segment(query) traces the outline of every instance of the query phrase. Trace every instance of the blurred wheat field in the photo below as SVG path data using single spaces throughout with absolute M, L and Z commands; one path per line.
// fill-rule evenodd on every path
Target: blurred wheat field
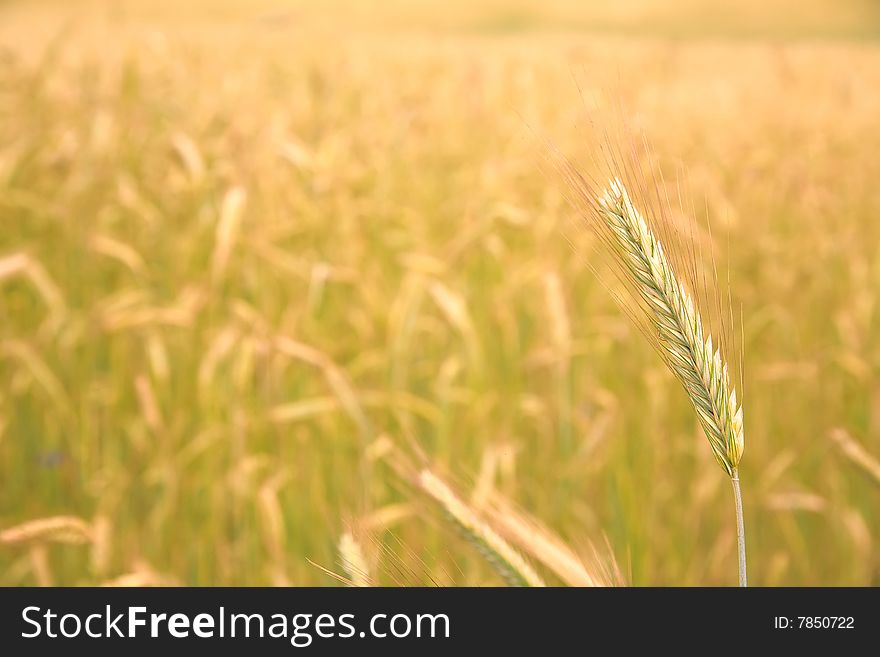
M 392 444 L 418 451 L 474 504 L 495 494 L 510 500 L 583 554 L 600 544 L 634 585 L 732 584 L 736 551 L 727 480 L 715 465 L 685 394 L 587 268 L 561 184 L 542 171 L 534 130 L 570 152 L 589 146 L 582 93 L 606 89 L 618 96 L 702 216 L 708 213 L 729 260 L 731 299 L 744 316 L 746 450 L 742 465 L 751 581 L 760 585 L 880 584 L 880 500 L 876 464 L 880 456 L 880 43 L 880 13 L 869 1 L 785 3 L 722 3 L 711 12 L 693 0 L 665 3 L 640 0 L 583 9 L 575 2 L 386 3 L 371 12 L 362 3 L 115 2 L 0 2 L 0 531 L 0 584 L 176 583 L 198 585 L 335 584 L 318 565 L 341 573 L 337 545 L 357 526 L 378 584 L 500 585 L 481 557 L 463 543 L 382 458 Z

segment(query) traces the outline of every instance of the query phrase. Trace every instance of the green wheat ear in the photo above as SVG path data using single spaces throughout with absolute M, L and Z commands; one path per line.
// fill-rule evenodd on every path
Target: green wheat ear
M 723 361 L 720 349 L 713 348 L 712 336 L 703 330 L 703 323 L 690 295 L 678 278 L 665 254 L 662 246 L 639 211 L 635 208 L 623 184 L 615 178 L 598 200 L 600 211 L 620 249 L 618 256 L 646 304 L 648 319 L 655 330 L 662 357 L 683 386 L 695 408 L 716 460 L 730 477 L 734 477 L 744 449 L 743 412 L 730 379 L 727 364 Z
M 615 269 L 638 303 L 641 312 L 630 316 L 641 327 L 645 321 L 649 329 L 646 333 L 654 343 L 664 361 L 683 386 L 695 409 L 716 460 L 731 479 L 736 510 L 739 581 L 741 587 L 747 585 L 744 523 L 738 468 L 744 447 L 743 413 L 720 349 L 715 347 L 691 295 L 677 274 L 660 241 L 645 218 L 633 203 L 625 187 L 619 179 L 613 178 L 604 190 L 599 191 L 590 179 L 578 173 L 570 163 L 563 162 L 563 171 L 572 187 L 579 207 L 587 221 L 610 250 L 616 262 Z

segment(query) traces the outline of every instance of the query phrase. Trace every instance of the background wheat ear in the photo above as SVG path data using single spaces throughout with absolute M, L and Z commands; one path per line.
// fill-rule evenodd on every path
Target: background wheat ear
M 731 479 L 735 500 L 738 546 L 739 582 L 741 586 L 747 585 L 744 526 L 738 468 L 744 447 L 743 415 L 721 347 L 712 338 L 688 289 L 652 226 L 633 202 L 626 188 L 619 178 L 613 177 L 603 189 L 565 163 L 563 171 L 576 192 L 576 205 L 585 212 L 587 221 L 610 251 L 615 273 L 629 292 L 638 310 L 627 309 L 633 319 L 641 327 L 666 364 L 682 385 L 693 405 L 716 460 Z M 669 229 L 659 226 L 664 235 L 670 235 Z
M 454 492 L 445 482 L 427 468 L 418 474 L 418 484 L 425 493 L 439 504 L 449 518 L 462 534 L 478 551 L 501 577 L 511 586 L 536 587 L 545 587 L 544 581 L 519 553 Z
M 338 545 L 339 560 L 344 571 L 350 581 L 350 585 L 354 587 L 367 587 L 371 585 L 370 568 L 360 541 L 355 537 L 351 530 L 344 532 L 341 536 Z

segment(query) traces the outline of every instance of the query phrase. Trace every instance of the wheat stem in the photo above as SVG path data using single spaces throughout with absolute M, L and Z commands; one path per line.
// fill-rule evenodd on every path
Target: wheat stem
M 739 585 L 742 587 L 747 587 L 746 544 L 745 539 L 744 518 L 743 513 L 740 483 L 737 470 L 734 468 L 731 479 L 734 495 L 736 513 L 737 529 L 738 564 L 739 570 Z

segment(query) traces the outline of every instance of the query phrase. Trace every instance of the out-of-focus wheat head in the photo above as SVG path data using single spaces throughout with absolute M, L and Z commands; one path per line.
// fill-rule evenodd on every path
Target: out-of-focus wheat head
M 674 270 L 660 242 L 641 213 L 634 205 L 623 183 L 614 178 L 598 199 L 599 213 L 614 237 L 615 255 L 631 277 L 635 288 L 645 303 L 649 323 L 654 329 L 661 356 L 684 387 L 697 412 L 716 459 L 729 476 L 733 476 L 743 452 L 744 444 L 743 413 L 720 349 L 713 346 L 712 336 L 703 330 L 703 322 L 690 294 Z
M 468 541 L 472 543 L 480 553 L 502 578 L 511 586 L 534 587 L 545 587 L 544 581 L 516 550 L 454 493 L 448 485 L 430 470 L 424 469 L 418 474 L 418 482 L 422 490 L 439 504 Z
M 340 538 L 338 545 L 339 559 L 344 570 L 349 579 L 351 587 L 370 587 L 370 569 L 361 544 L 351 531 L 345 531 Z

